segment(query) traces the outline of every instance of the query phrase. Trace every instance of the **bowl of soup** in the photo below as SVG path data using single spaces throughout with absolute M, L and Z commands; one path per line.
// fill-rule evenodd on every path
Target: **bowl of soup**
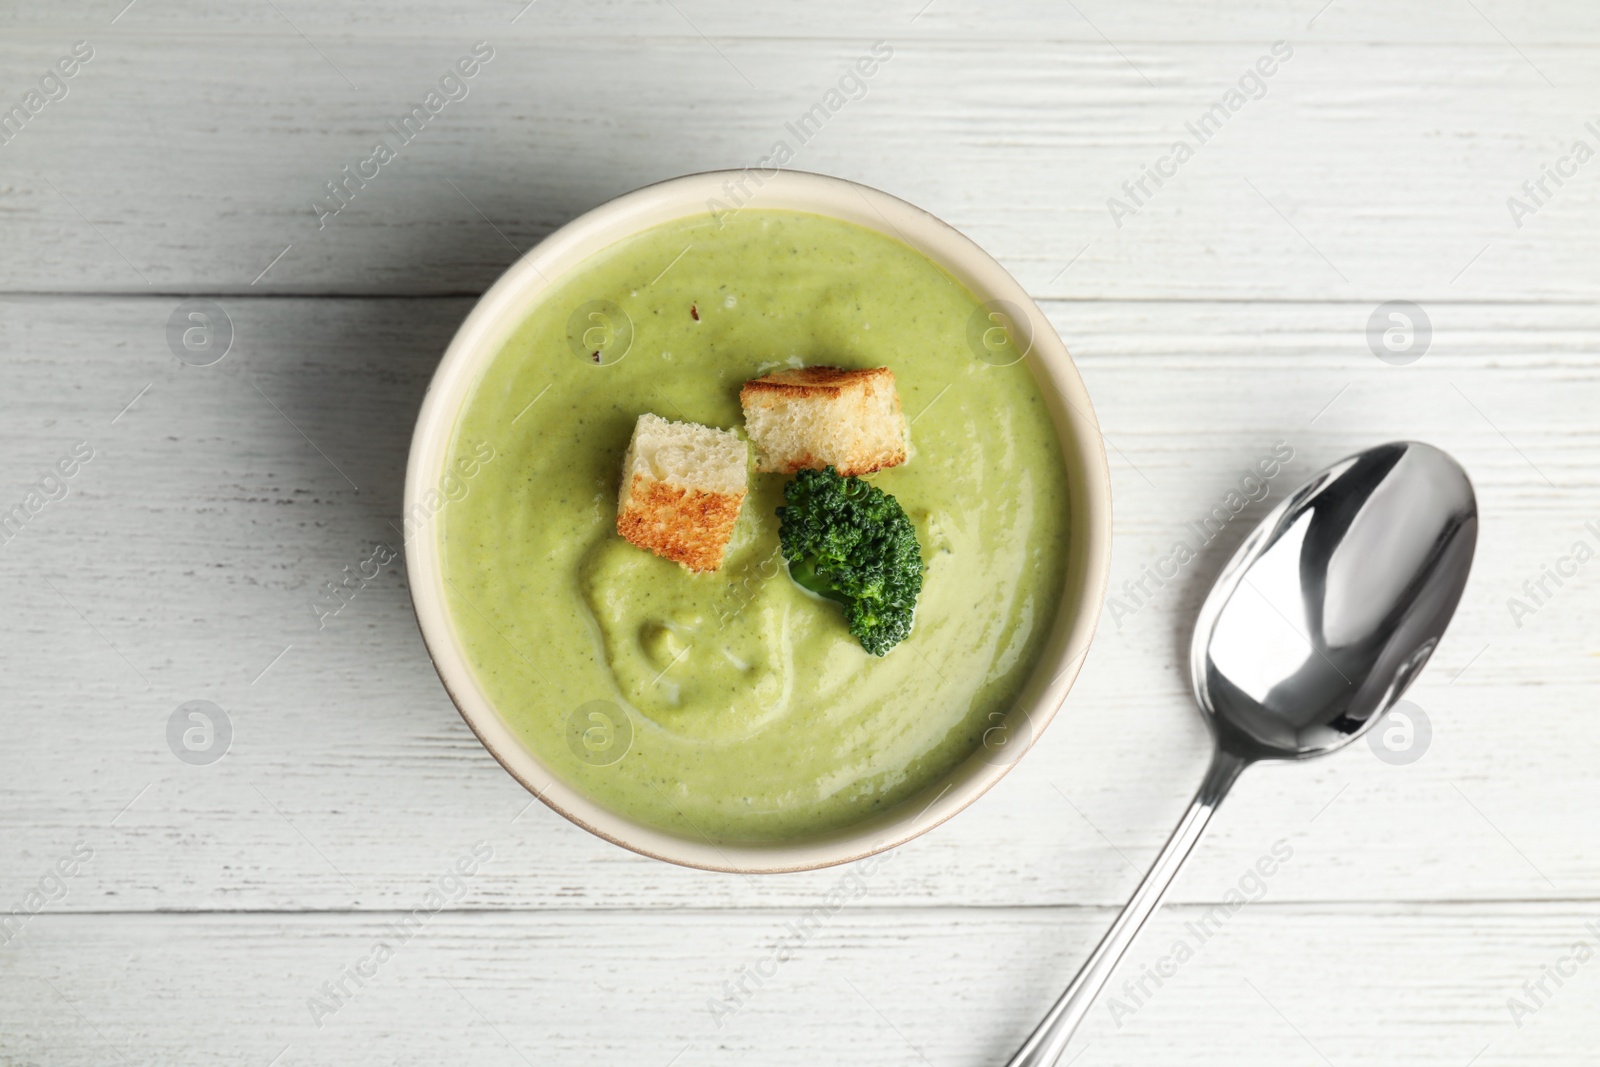
M 422 405 L 409 455 L 404 507 L 409 582 L 422 636 L 448 694 L 481 742 L 509 773 L 552 809 L 602 838 L 645 855 L 698 868 L 742 872 L 805 870 L 867 857 L 923 833 L 970 805 L 1013 767 L 1055 715 L 1082 666 L 1101 606 L 1109 568 L 1110 488 L 1099 428 L 1087 392 L 1058 335 L 1016 281 L 973 242 L 929 213 L 883 192 L 837 178 L 797 172 L 747 170 L 689 175 L 628 193 L 566 224 L 525 255 L 483 296 L 450 343 Z M 634 422 L 645 413 L 742 433 L 739 388 L 775 367 L 891 368 L 906 424 L 908 461 L 867 478 L 900 503 L 916 530 L 926 569 L 911 635 L 884 655 L 871 655 L 852 639 L 838 610 L 790 579 L 777 536 L 785 476 L 753 473 L 721 568 L 701 574 L 636 548 L 616 534 L 618 479 Z

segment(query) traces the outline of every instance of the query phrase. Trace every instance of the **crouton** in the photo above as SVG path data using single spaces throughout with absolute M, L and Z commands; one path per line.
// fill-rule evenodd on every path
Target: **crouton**
M 788 473 L 833 465 L 842 476 L 860 475 L 901 464 L 907 459 L 906 429 L 892 371 L 885 367 L 855 370 L 818 366 L 774 372 L 746 383 L 739 393 L 748 433 L 757 450 L 758 471 Z
M 647 413 L 639 416 L 623 463 L 616 530 L 628 542 L 699 572 L 719 569 L 748 487 L 748 451 L 745 442 L 732 432 L 686 422 L 675 422 Z

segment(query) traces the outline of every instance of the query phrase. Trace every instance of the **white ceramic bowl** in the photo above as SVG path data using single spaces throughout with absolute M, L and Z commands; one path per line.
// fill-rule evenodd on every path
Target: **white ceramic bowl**
M 410 451 L 405 489 L 408 577 L 421 632 L 440 677 L 467 724 L 506 770 L 551 808 L 600 837 L 645 855 L 693 867 L 740 872 L 794 871 L 851 861 L 898 845 L 953 817 L 998 782 L 1054 716 L 1082 666 L 1100 611 L 1107 581 L 1110 549 L 1110 488 L 1101 436 L 1088 394 L 1061 340 L 1019 284 L 976 244 L 934 216 L 886 193 L 837 178 L 801 172 L 722 171 L 684 176 L 631 192 L 594 209 L 554 232 L 517 262 L 486 292 L 452 339 L 423 402 Z M 898 238 L 923 253 L 985 301 L 1005 301 L 1025 321 L 1011 330 L 1052 410 L 1070 482 L 1068 562 L 1060 612 L 1039 664 L 1013 710 L 985 734 L 985 746 L 919 797 L 868 821 L 825 835 L 788 842 L 737 845 L 679 836 L 643 824 L 606 808 L 555 776 L 500 717 L 475 678 L 448 616 L 439 548 L 437 497 L 453 429 L 469 393 L 489 361 L 553 282 L 619 240 L 669 220 L 707 213 L 709 202 L 730 203 L 729 182 L 742 185 L 758 208 L 795 210 L 834 217 Z

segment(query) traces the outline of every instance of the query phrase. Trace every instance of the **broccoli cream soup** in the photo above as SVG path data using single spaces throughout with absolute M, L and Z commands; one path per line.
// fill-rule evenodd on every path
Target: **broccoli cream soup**
M 922 255 L 894 239 L 842 221 L 793 212 L 745 210 L 717 220 L 708 215 L 665 224 L 614 245 L 553 286 L 489 365 L 458 416 L 443 493 L 442 556 L 450 615 L 484 692 L 531 749 L 572 785 L 625 816 L 686 835 L 733 843 L 791 839 L 845 826 L 908 799 L 973 753 L 1025 683 L 1052 624 L 1064 579 L 1067 491 L 1065 468 L 1044 400 L 1024 363 L 973 354 L 969 324 L 984 325 L 977 298 Z M 850 635 L 840 607 L 795 585 L 779 552 L 777 516 L 786 476 L 754 473 L 722 569 L 699 575 L 624 542 L 615 531 L 620 465 L 636 420 L 644 412 L 742 432 L 740 385 L 775 368 L 804 365 L 892 369 L 911 434 L 909 462 L 867 477 L 904 506 L 920 543 L 927 570 L 911 636 L 880 659 Z

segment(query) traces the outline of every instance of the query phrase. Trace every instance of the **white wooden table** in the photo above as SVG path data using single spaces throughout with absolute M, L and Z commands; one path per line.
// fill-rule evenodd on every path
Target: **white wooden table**
M 0 513 L 22 514 L 1 537 L 0 840 L 0 1065 L 275 1064 L 994 1065 L 1011 1053 L 1093 945 L 1188 801 L 1208 748 L 1182 669 L 1189 618 L 1232 545 L 1295 481 L 1351 450 L 1402 436 L 1445 446 L 1475 477 L 1483 519 L 1477 564 L 1458 618 L 1412 697 L 1432 725 L 1423 758 L 1396 766 L 1360 743 L 1324 762 L 1249 771 L 1160 916 L 1073 1047 L 1079 1065 L 1509 1065 L 1593 1063 L 1600 992 L 1600 810 L 1596 564 L 1571 552 L 1600 548 L 1599 162 L 1571 154 L 1600 144 L 1600 7 L 1576 1 L 1138 3 L 819 2 L 776 10 L 719 0 L 389 0 L 375 4 L 88 0 L 0 8 L 0 109 L 23 107 L 0 149 Z M 418 640 L 400 566 L 389 566 L 319 631 L 312 603 L 395 533 L 406 444 L 427 376 L 476 293 L 552 227 L 617 193 L 681 172 L 758 163 L 783 139 L 797 167 L 858 179 L 930 208 L 986 246 L 1035 294 L 1078 359 L 1109 440 L 1116 503 L 1115 594 L 1082 678 L 1054 727 L 999 789 L 862 880 L 843 870 L 749 880 L 669 868 L 593 839 L 534 803 L 476 743 L 446 699 Z M 321 227 L 313 203 L 481 40 L 494 58 Z M 1281 441 L 1288 469 L 1180 576 L 1136 599 L 1125 591 Z M 1388 300 L 1420 304 L 1433 330 L 1421 359 L 1392 366 L 1368 346 L 1368 319 Z M 168 319 L 195 297 L 222 307 L 233 336 L 219 363 L 174 358 Z M 225 758 L 206 764 L 175 757 L 168 722 L 190 700 L 214 703 L 231 731 Z M 880 39 L 891 57 L 802 144 L 789 129 Z M 769 958 L 797 920 L 842 886 L 849 898 L 780 968 Z M 1281 39 L 1293 52 L 1230 108 L 1212 109 Z M 432 903 L 428 894 L 482 841 L 494 856 Z M 1255 902 L 1193 934 L 1240 883 Z M 1248 872 L 1275 844 L 1293 855 L 1257 886 Z M 70 79 L 46 77 L 80 40 L 93 52 Z M 1203 144 L 1186 127 L 1212 114 Z

